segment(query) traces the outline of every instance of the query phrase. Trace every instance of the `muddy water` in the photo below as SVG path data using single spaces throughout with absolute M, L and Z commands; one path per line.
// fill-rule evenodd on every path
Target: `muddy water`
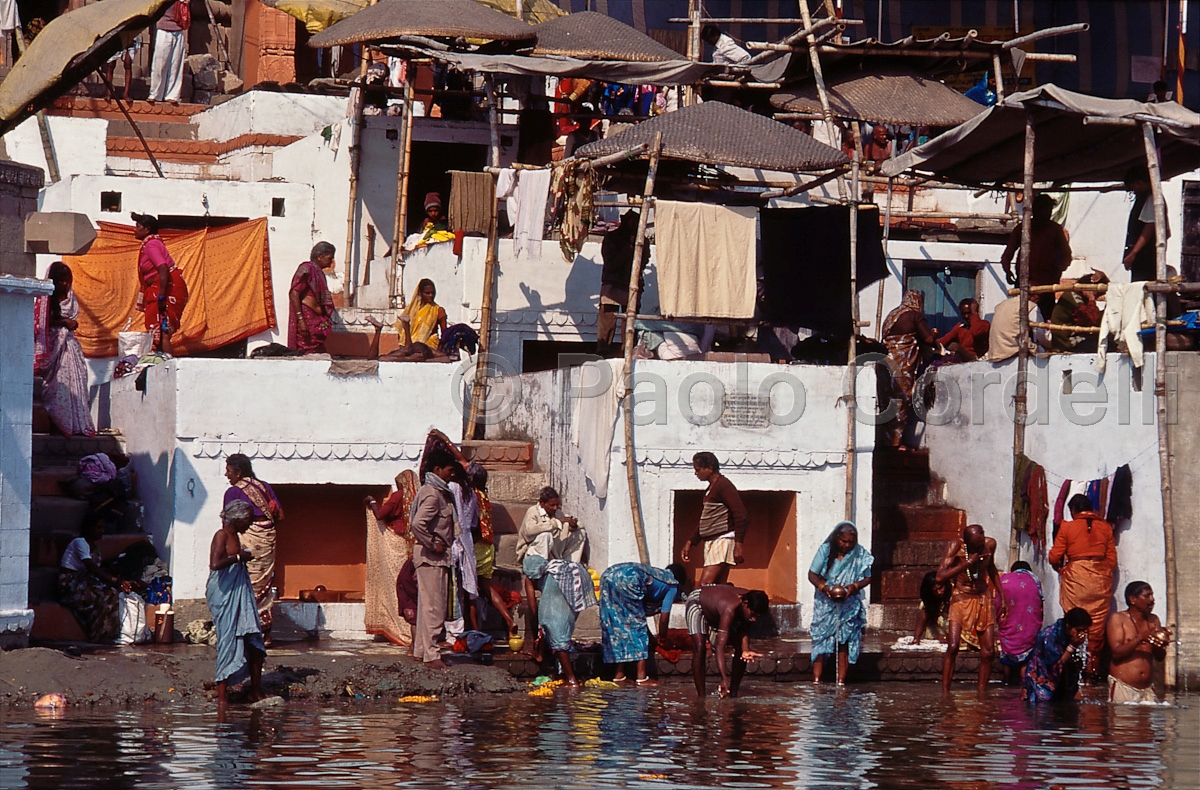
M 56 720 L 28 712 L 0 713 L 0 788 L 186 788 L 306 787 L 585 788 L 1047 788 L 1200 788 L 1200 711 L 1191 697 L 1172 707 L 1118 708 L 1095 702 L 1056 708 L 1029 709 L 1012 691 L 998 690 L 982 704 L 965 690 L 944 702 L 933 684 L 855 685 L 848 693 L 808 685 L 758 684 L 743 699 L 694 703 L 686 686 L 600 692 L 558 690 L 554 697 L 484 696 L 435 703 L 282 708 L 255 712 L 233 709 L 222 724 L 212 710 L 181 708 L 110 712 L 98 717 L 77 709 Z

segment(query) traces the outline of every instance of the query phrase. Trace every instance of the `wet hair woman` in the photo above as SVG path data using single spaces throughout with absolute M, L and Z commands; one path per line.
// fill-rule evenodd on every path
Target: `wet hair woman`
M 219 711 L 227 706 L 227 687 L 230 682 L 238 682 L 248 666 L 250 681 L 248 701 L 256 701 L 265 698 L 261 685 L 261 675 L 266 649 L 257 614 L 257 608 L 246 563 L 253 558 L 251 552 L 241 547 L 240 537 L 253 523 L 253 508 L 248 502 L 237 500 L 226 505 L 221 512 L 222 527 L 214 535 L 210 548 L 210 573 L 206 589 L 206 601 L 212 615 L 217 640 L 216 672 L 215 676 Z
M 866 606 L 862 593 L 871 583 L 873 556 L 859 544 L 857 529 L 850 521 L 839 523 L 819 548 L 809 569 L 808 578 L 815 588 L 813 616 L 811 631 L 814 681 L 820 683 L 825 656 L 837 653 L 837 685 L 844 685 L 849 664 L 856 663 L 860 653 L 861 639 L 866 623 Z

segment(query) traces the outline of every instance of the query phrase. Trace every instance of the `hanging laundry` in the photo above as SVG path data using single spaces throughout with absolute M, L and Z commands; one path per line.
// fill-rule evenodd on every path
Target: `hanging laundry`
M 552 200 L 551 224 L 560 226 L 560 249 L 566 262 L 572 262 L 580 250 L 590 231 L 594 215 L 594 193 L 598 180 L 595 170 L 590 164 L 570 159 L 566 164 L 554 168 L 550 188 Z
M 750 318 L 754 317 L 756 296 L 756 263 L 755 259 L 757 210 L 752 207 L 730 207 L 700 203 L 689 203 L 659 200 L 655 205 L 656 264 L 660 297 L 660 312 L 669 317 Z
M 540 257 L 542 241 L 544 237 L 545 218 L 551 174 L 550 170 L 525 170 L 520 172 L 515 191 L 515 213 L 509 215 L 513 225 L 514 253 L 515 257 Z
M 449 230 L 485 235 L 489 233 L 493 206 L 495 199 L 495 180 L 491 174 L 482 172 L 451 171 L 451 186 L 449 204 Z
M 1113 478 L 1106 518 L 1109 523 L 1115 526 L 1119 521 L 1130 519 L 1132 515 L 1132 476 L 1130 466 L 1126 464 L 1117 468 Z
M 1028 534 L 1038 556 L 1044 556 L 1046 545 L 1046 522 L 1049 512 L 1046 478 L 1044 468 L 1022 454 L 1016 457 L 1014 467 L 1012 502 L 1012 529 Z
M 1110 283 L 1106 295 L 1106 307 L 1101 319 L 1098 351 L 1095 368 L 1102 374 L 1106 366 L 1106 353 L 1110 334 L 1117 339 L 1118 349 L 1128 351 L 1133 365 L 1140 369 L 1143 364 L 1143 344 L 1139 334 L 1143 321 L 1154 321 L 1154 314 L 1150 299 L 1145 293 L 1145 282 Z
M 505 201 L 506 213 L 510 224 L 514 224 L 517 212 L 516 189 L 518 178 L 518 171 L 510 168 L 505 168 L 500 171 L 496 181 L 496 199 Z

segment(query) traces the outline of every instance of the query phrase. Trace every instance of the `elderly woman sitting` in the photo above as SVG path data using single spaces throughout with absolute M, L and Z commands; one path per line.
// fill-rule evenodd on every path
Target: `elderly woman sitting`
M 242 549 L 239 537 L 253 524 L 254 512 L 250 502 L 235 500 L 226 505 L 221 512 L 222 528 L 214 535 L 210 549 L 210 573 L 206 590 L 206 600 L 212 616 L 217 639 L 216 685 L 219 709 L 227 706 L 227 686 L 229 682 L 239 682 L 248 664 L 250 681 L 248 701 L 256 701 L 265 698 L 261 685 L 261 674 L 266 651 L 263 635 L 258 619 L 256 602 L 246 563 L 253 559 L 251 552 Z

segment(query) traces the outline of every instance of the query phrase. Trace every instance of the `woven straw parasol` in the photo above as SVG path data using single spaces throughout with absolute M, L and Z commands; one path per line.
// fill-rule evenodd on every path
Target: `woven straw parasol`
M 486 7 L 472 0 L 383 0 L 355 14 L 311 38 L 308 44 L 316 49 L 360 43 L 380 43 L 406 36 L 417 36 L 433 38 L 462 38 L 498 41 L 526 41 L 532 43 L 537 37 L 530 25 Z
M 567 15 L 536 26 L 537 40 L 534 55 L 559 55 L 585 59 L 643 62 L 661 62 L 681 60 L 681 55 L 628 25 L 606 15 L 585 11 Z

